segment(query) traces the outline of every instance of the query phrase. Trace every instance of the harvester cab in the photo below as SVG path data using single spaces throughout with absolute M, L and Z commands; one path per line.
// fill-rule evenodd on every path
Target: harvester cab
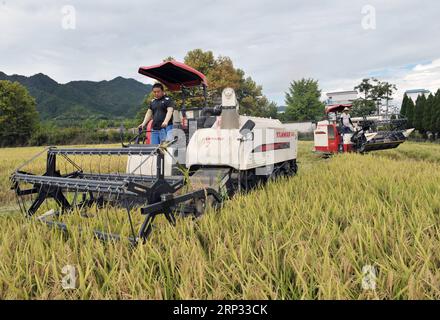
M 353 126 L 352 130 L 345 131 L 340 122 L 341 114 L 345 108 L 351 109 L 352 104 L 338 104 L 336 105 L 327 105 L 325 111 L 328 119 L 318 122 L 314 131 L 314 151 L 324 155 L 347 152 L 357 152 L 362 153 L 372 151 L 396 148 L 407 139 L 414 129 L 403 129 L 406 122 L 404 119 L 385 119 L 379 116 L 374 117 L 352 118 Z M 384 130 L 378 130 L 379 126 L 385 128 Z
M 171 61 L 152 66 L 139 68 L 140 73 L 160 81 L 171 91 L 181 90 L 183 103 L 175 118 L 176 122 L 172 140 L 163 142 L 159 145 L 140 143 L 144 133 L 140 133 L 134 143 L 124 144 L 119 148 L 65 148 L 49 147 L 22 165 L 11 175 L 12 187 L 16 194 L 21 209 L 29 218 L 35 217 L 49 225 L 68 231 L 64 217 L 79 213 L 81 217 L 110 217 L 109 211 L 113 210 L 114 215 L 126 214 L 126 231 L 131 242 L 145 241 L 151 233 L 155 217 L 162 215 L 173 225 L 176 215 L 197 217 L 204 213 L 207 207 L 218 208 L 223 200 L 240 191 L 247 191 L 266 181 L 282 176 L 293 176 L 297 171 L 297 133 L 286 128 L 279 120 L 239 115 L 239 106 L 233 89 L 225 88 L 222 93 L 222 102 L 220 106 L 207 107 L 207 79 L 202 73 L 182 63 Z M 203 106 L 196 108 L 185 108 L 185 94 L 187 88 L 202 86 Z M 93 234 L 102 240 L 120 239 L 120 235 L 106 229 L 105 231 L 93 229 Z M 29 166 L 35 161 L 42 158 L 45 164 Z M 141 216 L 132 216 L 133 210 L 138 210 Z M 109 226 L 112 222 L 108 218 L 104 225 Z M 136 221 L 140 224 L 136 232 Z

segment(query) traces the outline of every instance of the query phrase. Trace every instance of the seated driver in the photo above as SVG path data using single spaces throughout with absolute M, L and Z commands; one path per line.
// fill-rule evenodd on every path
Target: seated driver
M 152 118 L 153 120 L 151 136 L 151 144 L 159 144 L 165 140 L 172 141 L 173 117 L 174 103 L 172 99 L 165 95 L 164 88 L 161 83 L 155 83 L 152 88 L 153 94 L 155 98 L 151 101 L 143 121 L 139 126 L 139 128 L 145 127 Z
M 348 133 L 350 133 L 354 131 L 353 129 L 353 125 L 349 112 L 349 108 L 347 107 L 345 107 L 342 114 L 340 118 L 342 128 L 342 132 L 343 134 Z

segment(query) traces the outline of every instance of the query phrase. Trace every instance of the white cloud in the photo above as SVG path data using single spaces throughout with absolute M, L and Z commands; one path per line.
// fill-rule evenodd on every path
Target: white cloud
M 401 88 L 400 95 L 403 96 L 404 91 L 410 89 L 427 89 L 434 93 L 440 88 L 440 58 L 435 60 L 430 63 L 424 64 L 420 64 L 416 66 L 400 79 L 396 79 L 397 84 Z
M 153 64 L 170 55 L 181 60 L 188 50 L 200 48 L 231 57 L 234 63 L 263 86 L 265 94 L 282 105 L 285 91 L 291 81 L 303 77 L 312 77 L 319 80 L 323 91 L 352 88 L 358 81 L 375 70 L 387 70 L 386 77 L 396 81 L 400 87 L 434 87 L 438 85 L 438 63 L 440 42 L 436 41 L 440 27 L 438 16 L 440 5 L 437 1 L 388 0 L 355 1 L 335 0 L 330 2 L 279 0 L 271 2 L 254 0 L 190 0 L 184 1 L 170 0 L 165 2 L 134 0 L 121 1 L 87 0 L 72 0 L 65 3 L 52 0 L 0 0 L 0 70 L 9 74 L 14 73 L 29 75 L 42 72 L 61 82 L 82 79 L 95 80 L 110 79 L 119 75 L 145 81 L 145 77 L 136 74 L 138 66 Z M 363 31 L 361 9 L 366 3 L 376 7 L 377 29 Z M 66 4 L 75 6 L 77 16 L 75 30 L 64 30 L 61 25 L 62 14 L 61 7 Z M 408 69 L 402 66 L 421 64 L 421 66 Z

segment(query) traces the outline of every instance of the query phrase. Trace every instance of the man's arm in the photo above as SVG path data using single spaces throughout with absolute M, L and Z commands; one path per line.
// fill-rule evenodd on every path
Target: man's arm
M 151 120 L 152 116 L 152 110 L 150 109 L 148 109 L 146 113 L 143 121 L 139 126 L 140 127 L 145 127 L 147 123 Z
M 167 97 L 166 100 L 166 104 L 167 112 L 164 120 L 161 126 L 162 127 L 164 128 L 168 126 L 169 124 L 169 122 L 173 114 L 174 108 L 174 102 L 171 98 Z
M 168 126 L 168 124 L 173 114 L 174 109 L 172 108 L 174 107 L 167 107 L 167 112 L 164 120 L 162 124 L 162 127 L 164 127 Z

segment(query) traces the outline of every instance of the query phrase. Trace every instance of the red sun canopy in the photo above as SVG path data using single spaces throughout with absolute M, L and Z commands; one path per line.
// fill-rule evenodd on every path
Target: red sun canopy
M 342 112 L 347 106 L 350 109 L 352 106 L 352 104 L 335 104 L 333 105 L 328 105 L 325 107 L 325 111 L 327 114 L 333 112 Z
M 196 86 L 201 85 L 207 86 L 207 80 L 204 74 L 191 67 L 179 62 L 175 61 L 162 62 L 164 63 L 151 66 L 140 67 L 138 72 L 144 75 L 157 80 L 164 84 L 168 89 L 172 91 L 176 91 L 181 90 L 182 86 L 187 87 L 192 87 Z

